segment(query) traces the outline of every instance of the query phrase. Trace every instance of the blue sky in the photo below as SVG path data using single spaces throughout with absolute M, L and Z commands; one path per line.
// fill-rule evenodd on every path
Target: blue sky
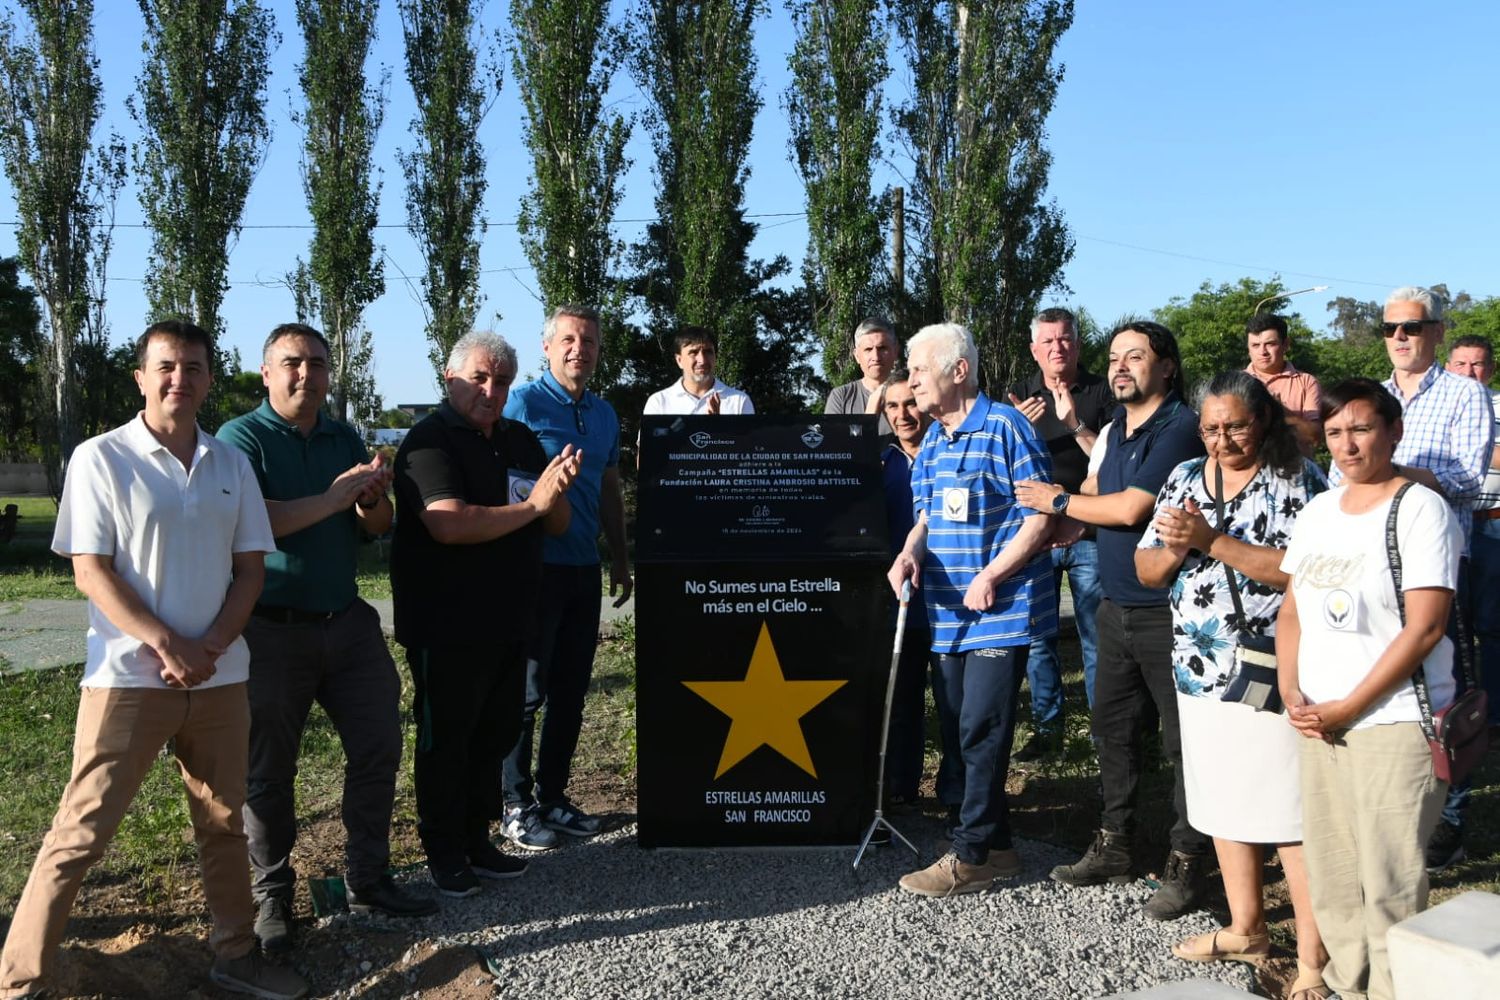
M 1497 295 L 1497 125 L 1500 66 L 1492 47 L 1500 32 L 1500 6 L 1472 0 L 1441 5 L 1442 19 L 1424 23 L 1409 5 L 1382 0 L 1244 3 L 1080 0 L 1073 27 L 1060 47 L 1066 73 L 1048 128 L 1054 159 L 1051 189 L 1078 241 L 1059 302 L 1086 307 L 1104 323 L 1124 312 L 1146 312 L 1209 281 L 1280 275 L 1288 287 L 1332 286 L 1293 301 L 1314 329 L 1325 324 L 1324 303 L 1338 294 L 1376 300 L 1397 284 L 1444 282 L 1477 296 Z M 385 169 L 379 238 L 387 253 L 387 292 L 366 314 L 375 335 L 377 385 L 389 406 L 435 395 L 416 287 L 421 258 L 403 228 L 406 207 L 394 150 L 410 147 L 411 96 L 402 72 L 400 28 L 393 0 L 384 0 L 377 59 L 391 69 L 391 100 L 376 156 Z M 520 106 L 507 59 L 504 89 L 486 121 L 489 233 L 482 248 L 484 313 L 521 351 L 523 372 L 537 368 L 541 309 L 512 224 L 529 169 L 520 140 Z M 231 257 L 226 342 L 253 365 L 266 330 L 290 316 L 291 298 L 279 281 L 308 243 L 306 229 L 246 229 Z M 797 213 L 803 209 L 800 179 L 789 159 L 781 95 L 788 84 L 789 17 L 777 2 L 756 33 L 764 107 L 757 122 L 746 208 L 754 214 Z M 284 41 L 275 54 L 269 101 L 276 135 L 244 214 L 247 227 L 307 225 L 299 172 L 300 136 L 288 119 L 302 47 L 291 0 L 270 0 Z M 98 0 L 97 48 L 106 90 L 105 128 L 135 135 L 124 106 L 141 66 L 139 12 L 129 0 Z M 141 278 L 149 243 L 133 186 L 120 201 L 108 307 L 116 340 L 134 337 L 147 318 Z M 619 220 L 643 220 L 652 214 L 651 157 L 643 129 L 637 129 Z M 764 218 L 754 253 L 802 258 L 806 228 L 796 216 Z M 633 82 L 621 74 L 611 96 L 626 113 L 644 107 Z M 899 100 L 907 87 L 899 51 L 892 47 L 891 97 Z M 905 166 L 889 147 L 880 182 L 899 183 Z M 490 0 L 488 27 L 504 29 L 507 2 Z M 617 229 L 627 241 L 640 235 L 642 223 L 621 221 Z M 0 226 L 0 253 L 14 252 L 13 230 Z M 11 206 L 8 186 L 0 178 L 0 205 Z

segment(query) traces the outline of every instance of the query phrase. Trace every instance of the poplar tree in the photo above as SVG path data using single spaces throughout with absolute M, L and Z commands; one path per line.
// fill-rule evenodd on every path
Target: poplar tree
M 479 305 L 480 239 L 488 229 L 481 209 L 486 188 L 484 155 L 478 129 L 500 87 L 500 74 L 493 62 L 479 67 L 475 40 L 480 0 L 397 0 L 404 36 L 406 72 L 418 109 L 411 125 L 416 147 L 397 152 L 405 179 L 409 228 L 425 259 L 423 285 L 431 347 L 429 356 L 440 378 L 452 344 L 472 329 Z
M 889 311 L 881 308 L 884 205 L 872 189 L 873 166 L 881 159 L 882 88 L 890 71 L 886 60 L 887 36 L 881 0 L 790 0 L 789 7 L 798 36 L 788 62 L 794 78 L 783 99 L 791 128 L 790 148 L 804 181 L 809 240 L 802 273 L 812 301 L 814 326 L 823 344 L 823 371 L 831 383 L 843 383 L 858 375 L 850 347 L 852 331 L 867 313 Z
M 612 233 L 611 224 L 621 196 L 620 180 L 630 164 L 623 153 L 632 128 L 624 117 L 604 111 L 604 99 L 614 70 L 625 63 L 628 38 L 619 26 L 608 23 L 609 0 L 577 0 L 568 4 L 549 0 L 511 0 L 512 70 L 524 107 L 523 136 L 533 159 L 530 189 L 522 201 L 517 225 L 524 251 L 534 270 L 545 310 L 563 303 L 593 304 L 602 307 L 602 350 L 594 382 L 599 392 L 618 383 L 626 361 L 628 333 L 622 318 L 623 290 L 614 273 L 624 246 Z
M 123 144 L 116 138 L 96 150 L 90 145 L 102 110 L 102 90 L 93 43 L 93 0 L 16 0 L 31 28 L 22 31 L 9 11 L 0 21 L 0 153 L 16 204 L 18 258 L 39 291 L 45 312 L 47 337 L 38 351 L 46 360 L 52 441 L 46 451 L 57 455 L 49 464 L 59 486 L 63 469 L 81 435 L 75 350 L 80 343 L 108 339 L 102 320 L 103 281 L 111 243 L 114 202 L 125 176 Z
M 967 324 L 979 344 L 982 385 L 1007 385 L 1026 370 L 1028 326 L 1044 291 L 1062 286 L 1062 269 L 1073 253 L 1073 243 L 1056 203 L 1044 201 L 1051 156 L 1045 146 L 1045 124 L 1064 70 L 1053 58 L 1056 45 L 1073 20 L 1072 0 L 1000 0 L 984 4 L 942 0 L 894 0 L 895 18 L 912 77 L 912 98 L 895 113 L 896 130 L 912 162 L 913 235 L 920 250 L 915 294 L 927 320 L 944 319 Z
M 362 318 L 366 307 L 384 292 L 383 266 L 374 240 L 380 188 L 372 162 L 376 137 L 383 122 L 389 73 L 382 71 L 375 85 L 368 84 L 365 67 L 375 37 L 378 0 L 297 0 L 296 16 L 305 40 L 305 57 L 298 70 L 305 105 L 292 116 L 303 129 L 303 183 L 314 228 L 306 277 L 316 288 L 316 295 L 297 294 L 301 311 L 316 312 L 330 345 L 330 399 L 335 417 L 344 422 L 353 416 L 363 424 L 377 417 L 380 408 L 371 369 L 372 337 Z
M 138 0 L 144 20 L 144 63 L 128 105 L 142 135 L 132 152 L 141 206 L 153 238 L 145 272 L 150 321 L 171 317 L 189 320 L 219 339 L 223 332 L 220 316 L 230 253 L 241 232 L 243 209 L 252 183 L 268 151 L 271 133 L 264 110 L 271 54 L 280 41 L 272 14 L 253 0 Z M 224 378 L 224 352 L 216 350 L 215 374 Z M 217 421 L 217 401 L 213 399 L 205 423 Z

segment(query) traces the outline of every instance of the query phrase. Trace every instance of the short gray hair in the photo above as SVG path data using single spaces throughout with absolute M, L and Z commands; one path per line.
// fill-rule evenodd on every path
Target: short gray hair
M 600 314 L 598 309 L 590 306 L 568 303 L 557 305 L 545 321 L 542 332 L 542 341 L 545 345 L 550 342 L 555 334 L 558 320 L 564 317 L 570 317 L 587 321 L 593 324 L 597 331 L 600 326 Z
M 1034 345 L 1038 341 L 1039 326 L 1044 323 L 1063 323 L 1071 338 L 1078 341 L 1078 333 L 1076 315 L 1069 310 L 1061 307 L 1050 307 L 1039 312 L 1032 320 L 1030 325 L 1031 341 Z
M 1422 305 L 1424 312 L 1424 319 L 1431 321 L 1443 321 L 1444 301 L 1441 295 L 1427 288 L 1416 286 L 1404 286 L 1391 292 L 1386 301 L 1387 306 L 1400 302 L 1414 302 Z
M 518 363 L 516 351 L 503 337 L 491 330 L 470 332 L 454 343 L 446 363 L 446 371 L 457 371 L 469 360 L 469 356 L 477 352 L 492 360 L 499 360 L 509 364 L 513 376 L 518 372 Z
M 852 345 L 857 347 L 859 338 L 867 334 L 875 332 L 882 332 L 888 334 L 899 355 L 901 346 L 899 339 L 896 335 L 894 325 L 887 319 L 881 316 L 872 316 L 864 320 L 856 327 L 851 340 Z
M 964 384 L 977 386 L 979 377 L 977 347 L 970 332 L 964 326 L 954 323 L 940 323 L 926 326 L 917 332 L 907 344 L 909 356 L 914 354 L 920 346 L 930 345 L 932 363 L 941 377 L 951 375 L 959 359 L 964 359 L 968 365 L 968 376 Z

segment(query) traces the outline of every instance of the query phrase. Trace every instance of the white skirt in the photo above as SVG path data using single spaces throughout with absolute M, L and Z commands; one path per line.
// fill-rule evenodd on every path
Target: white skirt
M 1194 828 L 1210 836 L 1252 844 L 1298 843 L 1303 839 L 1299 763 L 1300 743 L 1306 739 L 1291 727 L 1284 713 L 1258 712 L 1243 704 L 1220 701 L 1216 696 L 1196 697 L 1177 692 L 1188 819 Z

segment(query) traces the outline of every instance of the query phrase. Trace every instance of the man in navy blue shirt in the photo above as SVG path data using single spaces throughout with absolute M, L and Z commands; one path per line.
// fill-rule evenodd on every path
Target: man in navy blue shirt
M 1097 614 L 1098 654 L 1092 721 L 1104 798 L 1101 830 L 1079 863 L 1057 866 L 1050 875 L 1057 881 L 1076 886 L 1128 881 L 1132 872 L 1131 844 L 1146 730 L 1154 708 L 1162 723 L 1164 750 L 1175 768 L 1175 822 L 1170 834 L 1172 847 L 1158 890 L 1146 906 L 1147 916 L 1171 920 L 1197 908 L 1203 895 L 1203 874 L 1210 841 L 1187 822 L 1175 688 L 1171 664 L 1172 626 L 1167 589 L 1142 586 L 1135 571 L 1134 551 L 1154 508 L 1157 493 L 1178 463 L 1204 454 L 1196 416 L 1183 399 L 1184 378 L 1177 342 L 1170 330 L 1153 322 L 1130 322 L 1112 333 L 1107 376 L 1117 403 L 1095 495 L 1074 495 L 1051 483 L 1018 483 L 1017 500 L 1030 507 L 1073 519 L 1075 535 L 1086 524 L 1096 525 L 1100 579 L 1105 596 Z

